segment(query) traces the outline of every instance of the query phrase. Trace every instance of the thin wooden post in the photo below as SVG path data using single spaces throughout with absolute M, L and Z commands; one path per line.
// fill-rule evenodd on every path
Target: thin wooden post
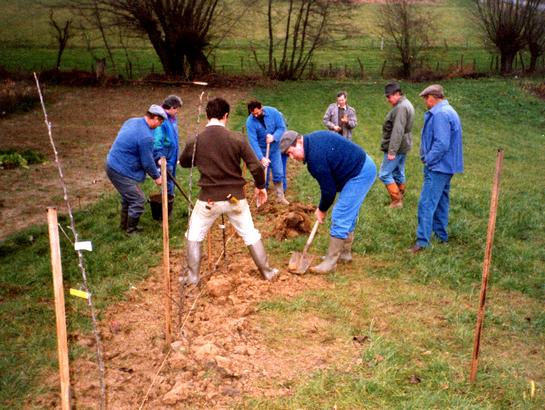
M 501 171 L 504 154 L 503 149 L 498 149 L 495 174 L 492 190 L 486 243 L 482 274 L 482 281 L 480 294 L 479 307 L 477 315 L 477 321 L 474 336 L 473 352 L 471 361 L 470 382 L 473 383 L 476 378 L 480 345 L 482 331 L 485 312 L 485 304 L 489 271 L 492 255 L 492 248 L 494 236 L 498 202 Z
M 210 273 L 212 270 L 212 250 L 211 235 L 211 231 L 209 230 L 207 237 L 207 245 L 208 265 L 208 269 Z
M 172 321 L 171 316 L 171 296 L 172 292 L 171 287 L 170 272 L 169 249 L 169 234 L 168 211 L 167 173 L 166 161 L 166 157 L 161 157 L 160 161 L 162 184 L 161 182 L 162 200 L 162 216 L 163 238 L 163 264 L 164 286 L 165 295 L 164 298 L 165 320 L 165 335 L 166 343 L 169 344 L 172 342 L 172 330 L 171 325 Z
M 59 368 L 61 388 L 61 406 L 62 410 L 70 410 L 70 389 L 69 366 L 67 338 L 63 281 L 59 236 L 57 216 L 57 209 L 53 207 L 48 207 L 47 212 L 51 261 L 55 302 L 56 328 Z

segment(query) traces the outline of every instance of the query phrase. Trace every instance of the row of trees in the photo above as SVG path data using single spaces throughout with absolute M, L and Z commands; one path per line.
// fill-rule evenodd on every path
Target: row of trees
M 250 11 L 265 13 L 267 24 L 267 53 L 264 57 L 257 52 L 264 45 L 251 43 L 256 62 L 267 77 L 284 80 L 300 78 L 312 60 L 315 51 L 324 46 L 335 47 L 335 42 L 349 35 L 357 35 L 351 22 L 354 0 L 209 0 L 58 0 L 57 7 L 67 8 L 79 19 L 81 32 L 98 32 L 108 52 L 111 65 L 115 64 L 111 53 L 110 36 L 117 31 L 120 41 L 131 35 L 146 37 L 153 47 L 167 75 L 188 78 L 198 77 L 211 71 L 208 57 L 245 13 Z M 538 58 L 545 53 L 545 0 L 475 0 L 475 15 L 480 23 L 488 45 L 494 47 L 501 56 L 501 72 L 511 72 L 514 59 L 521 50 L 527 48 L 531 56 L 530 69 L 534 69 Z M 409 77 L 430 46 L 430 38 L 436 34 L 430 7 L 423 6 L 419 0 L 386 0 L 380 7 L 377 25 L 383 35 L 391 41 L 395 58 L 399 62 L 400 76 Z M 52 20 L 52 26 L 56 31 L 60 47 L 65 47 L 67 38 L 62 26 Z

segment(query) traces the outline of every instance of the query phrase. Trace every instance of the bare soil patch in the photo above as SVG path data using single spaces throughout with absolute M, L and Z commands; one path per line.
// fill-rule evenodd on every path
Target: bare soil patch
M 135 86 L 74 88 L 58 86 L 44 88 L 46 106 L 55 142 L 62 165 L 72 207 L 76 209 L 97 201 L 106 192 L 111 192 L 113 188 L 105 175 L 104 166 L 106 155 L 121 126 L 126 119 L 143 115 L 150 104 L 161 102 L 166 95 L 174 93 L 180 95 L 184 101 L 180 114 L 180 135 L 183 142 L 187 136 L 196 130 L 199 95 L 204 88 L 196 86 L 181 86 L 171 87 L 145 85 Z M 28 169 L 0 170 L 0 240 L 25 227 L 46 222 L 46 207 L 55 205 L 61 214 L 67 212 L 52 149 L 41 109 L 37 109 L 29 113 L 15 115 L 0 119 L 1 127 L 0 149 L 36 149 L 49 158 L 49 163 L 32 166 Z M 233 107 L 241 100 L 246 98 L 246 91 L 242 88 L 206 88 L 209 97 L 221 96 L 227 99 Z M 205 124 L 204 115 L 200 125 Z

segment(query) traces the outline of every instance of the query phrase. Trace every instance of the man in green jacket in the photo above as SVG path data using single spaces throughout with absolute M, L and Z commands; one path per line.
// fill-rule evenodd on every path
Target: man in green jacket
M 404 96 L 398 83 L 393 82 L 385 85 L 385 95 L 388 102 L 393 108 L 387 115 L 383 127 L 383 135 L 381 145 L 381 149 L 384 153 L 384 157 L 379 172 L 379 179 L 384 183 L 389 194 L 391 201 L 389 205 L 390 208 L 401 208 L 403 205 L 403 196 L 405 192 L 405 167 L 406 155 L 411 148 L 412 144 L 412 136 L 411 132 L 413 124 L 415 111 L 413 106 L 408 99 Z

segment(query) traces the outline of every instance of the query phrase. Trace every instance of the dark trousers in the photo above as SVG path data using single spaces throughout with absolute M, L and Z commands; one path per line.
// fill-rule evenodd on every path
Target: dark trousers
M 121 197 L 122 210 L 127 210 L 129 218 L 139 218 L 144 211 L 145 201 L 145 195 L 139 186 L 139 182 L 123 175 L 114 170 L 107 165 L 106 166 L 106 172 L 108 177 L 118 192 L 120 193 Z

